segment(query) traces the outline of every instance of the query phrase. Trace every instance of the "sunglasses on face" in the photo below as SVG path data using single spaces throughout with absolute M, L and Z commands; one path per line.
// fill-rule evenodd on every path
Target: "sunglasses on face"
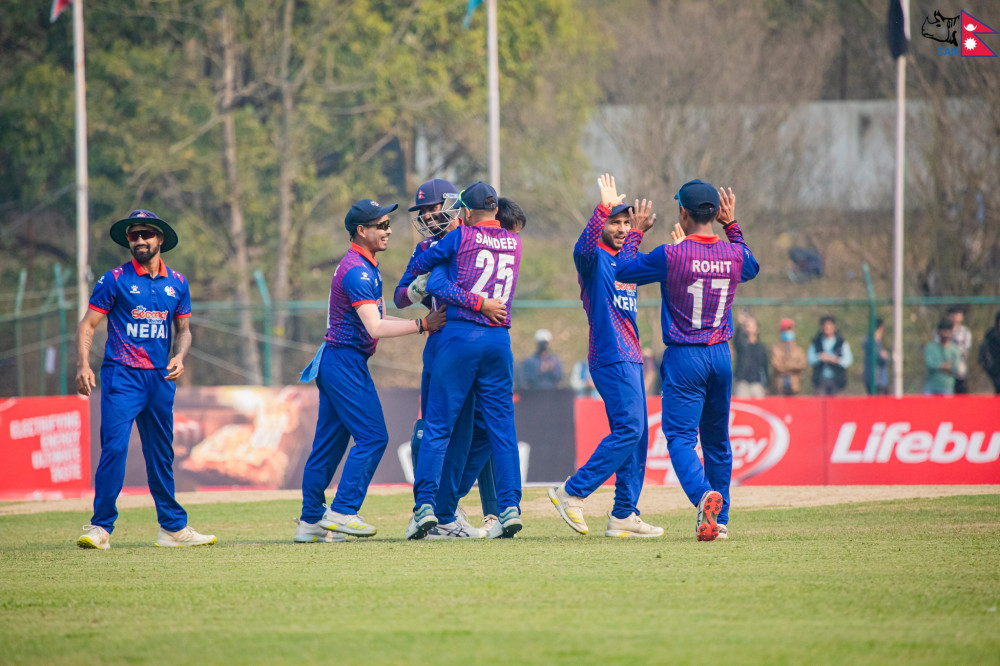
M 376 228 L 380 230 L 388 230 L 390 227 L 390 220 L 386 220 L 378 223 L 372 223 L 366 224 L 363 226 Z
M 159 236 L 159 232 L 154 230 L 137 230 L 135 231 L 129 231 L 126 235 L 129 242 L 136 242 L 140 239 L 146 240 L 154 238 Z

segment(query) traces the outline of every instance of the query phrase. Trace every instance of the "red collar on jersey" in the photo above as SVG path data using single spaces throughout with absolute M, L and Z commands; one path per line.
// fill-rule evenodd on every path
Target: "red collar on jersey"
M 482 227 L 501 228 L 499 221 L 494 219 L 495 220 L 486 220 L 479 222 L 471 226 L 478 227 Z
M 613 256 L 617 255 L 619 252 L 619 250 L 614 249 L 600 241 L 598 241 L 597 245 L 606 251 Z
M 368 252 L 368 250 L 360 246 L 355 243 L 351 243 L 351 248 L 371 263 L 374 267 L 378 267 L 378 262 L 373 255 Z
M 132 264 L 138 276 L 140 276 L 148 274 L 148 272 L 134 257 L 132 260 Z M 161 277 L 167 277 L 167 269 L 161 257 L 159 260 L 159 266 L 158 275 Z
M 719 237 L 716 235 L 709 236 L 705 235 L 688 235 L 685 240 L 692 240 L 692 241 L 708 245 L 713 244 L 719 241 Z

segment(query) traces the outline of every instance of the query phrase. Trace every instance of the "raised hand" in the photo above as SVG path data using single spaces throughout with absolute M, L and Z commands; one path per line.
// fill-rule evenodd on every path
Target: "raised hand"
M 735 220 L 735 196 L 730 188 L 719 188 L 720 200 L 720 208 L 716 220 L 722 224 L 727 225 Z
M 499 299 L 488 298 L 484 300 L 480 309 L 480 313 L 487 317 L 493 323 L 497 325 L 502 325 L 506 322 L 507 310 L 505 303 Z
M 650 229 L 655 224 L 656 216 L 652 211 L 652 202 L 644 199 L 640 202 L 637 198 L 633 207 L 629 212 L 630 227 L 644 233 Z
M 686 237 L 682 227 L 679 223 L 675 223 L 674 228 L 671 233 L 671 239 L 674 245 L 680 244 Z
M 622 202 L 625 198 L 624 194 L 619 195 L 617 191 L 614 177 L 606 173 L 598 178 L 598 182 L 601 198 L 601 203 L 613 208 Z

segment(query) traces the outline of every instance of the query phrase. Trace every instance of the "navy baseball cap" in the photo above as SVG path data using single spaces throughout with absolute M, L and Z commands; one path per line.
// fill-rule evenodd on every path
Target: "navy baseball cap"
M 114 223 L 110 230 L 110 236 L 116 243 L 127 248 L 130 247 L 127 238 L 127 231 L 131 226 L 142 225 L 158 229 L 163 234 L 163 241 L 160 248 L 160 253 L 166 253 L 175 247 L 178 242 L 178 237 L 175 231 L 164 221 L 151 211 L 143 209 L 136 209 L 127 217 Z
M 443 179 L 432 179 L 422 184 L 418 190 L 415 197 L 415 204 L 408 209 L 410 212 L 414 212 L 426 206 L 430 206 L 443 203 L 445 194 L 456 194 L 459 190 L 450 182 Z
M 710 205 L 713 211 L 718 211 L 720 204 L 720 200 L 718 192 L 714 186 L 699 179 L 695 179 L 684 184 L 677 193 L 674 198 L 679 201 L 680 205 L 691 211 L 698 212 L 709 212 L 707 205 Z
M 352 234 L 355 232 L 357 226 L 373 220 L 377 220 L 383 216 L 393 212 L 398 208 L 398 204 L 393 204 L 389 206 L 382 206 L 377 202 L 371 199 L 363 199 L 356 202 L 350 209 L 345 217 L 345 226 L 348 232 Z
M 495 210 L 497 207 L 497 201 L 498 197 L 494 188 L 485 182 L 477 181 L 468 187 L 460 193 L 460 201 L 462 205 L 471 210 Z M 493 201 L 489 204 L 486 200 L 492 197 Z
M 610 213 L 608 217 L 612 217 L 620 213 L 629 211 L 633 209 L 633 204 L 628 204 L 623 202 L 612 208 Z

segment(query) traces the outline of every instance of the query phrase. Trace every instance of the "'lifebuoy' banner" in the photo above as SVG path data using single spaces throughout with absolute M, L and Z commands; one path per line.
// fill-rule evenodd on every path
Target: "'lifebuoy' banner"
M 917 396 L 898 399 L 885 397 L 833 398 L 799 397 L 733 401 L 730 416 L 730 438 L 733 451 L 733 482 L 746 485 L 1000 484 L 1000 397 L 962 396 L 951 398 Z M 603 401 L 579 397 L 575 404 L 576 450 L 577 467 L 585 462 L 609 430 Z M 654 485 L 676 484 L 666 440 L 661 429 L 661 401 L 657 398 L 648 398 L 649 444 L 645 482 Z
M 78 497 L 88 491 L 91 479 L 90 460 L 89 407 L 87 399 L 79 396 L 11 398 L 0 400 L 0 499 L 57 499 L 65 497 Z

